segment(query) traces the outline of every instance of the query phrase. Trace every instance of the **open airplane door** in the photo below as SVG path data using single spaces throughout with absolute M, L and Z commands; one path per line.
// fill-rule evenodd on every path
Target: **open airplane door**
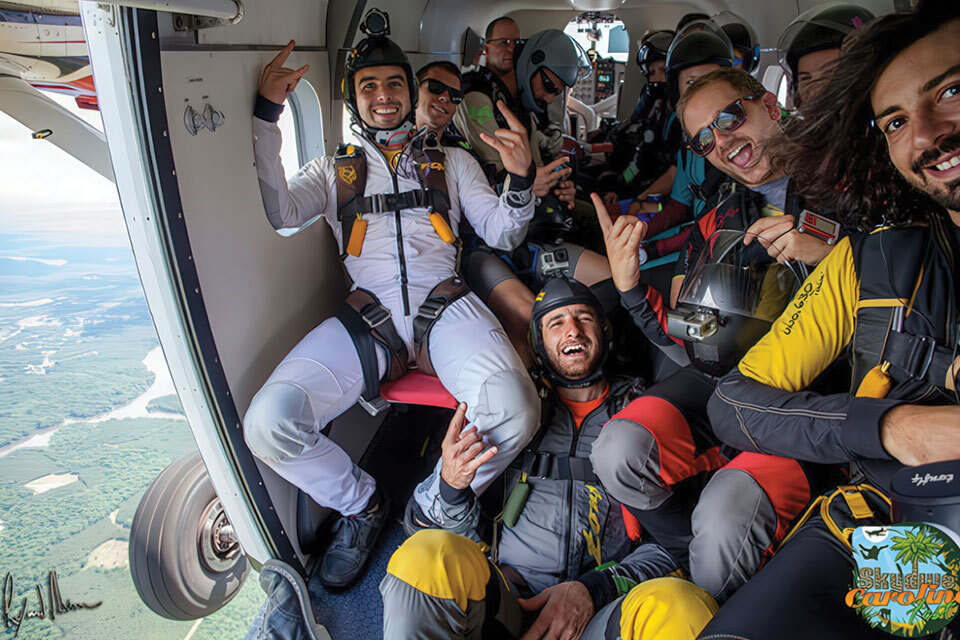
M 271 558 L 281 559 L 305 576 L 313 558 L 299 543 L 297 490 L 253 457 L 243 441 L 242 418 L 248 404 L 274 367 L 299 339 L 338 308 L 345 291 L 336 245 L 327 225 L 315 224 L 290 238 L 277 234 L 266 219 L 254 162 L 251 111 L 261 69 L 292 36 L 298 42 L 289 64 L 311 66 L 290 109 L 304 115 L 297 145 L 301 164 L 324 152 L 323 129 L 331 129 L 325 1 L 287 2 L 282 12 L 271 2 L 208 1 L 198 2 L 119 2 L 163 11 L 86 1 L 79 3 L 113 170 L 142 285 L 169 368 L 203 461 L 179 460 L 151 485 L 138 512 L 143 525 L 131 533 L 131 567 L 140 596 L 159 614 L 178 619 L 199 618 L 229 601 L 246 575 L 246 557 L 257 566 Z M 377 423 L 357 407 L 346 415 L 351 432 L 375 434 Z M 165 548 L 154 531 L 173 527 L 179 539 Z M 363 437 L 345 450 L 359 457 L 366 445 Z M 309 506 L 307 529 L 312 529 L 319 507 Z M 202 487 L 205 466 L 213 492 Z M 300 497 L 300 528 L 304 528 L 303 501 Z

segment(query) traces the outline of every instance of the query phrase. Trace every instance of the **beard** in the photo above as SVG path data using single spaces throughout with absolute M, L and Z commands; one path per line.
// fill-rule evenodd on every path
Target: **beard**
M 960 212 L 960 179 L 944 184 L 942 188 L 934 188 L 929 182 L 922 182 L 912 178 L 908 178 L 908 182 L 916 189 L 924 194 L 940 206 L 945 208 L 950 211 Z
M 549 358 L 551 368 L 558 374 L 564 378 L 571 380 L 581 380 L 588 377 L 598 368 L 601 355 L 600 351 L 592 345 L 593 349 L 589 357 L 583 360 L 575 362 L 569 362 L 564 358 L 562 354 L 550 354 Z
M 911 166 L 912 173 L 903 173 L 905 178 L 911 186 L 923 193 L 939 205 L 951 211 L 960 211 L 960 179 L 941 184 L 930 183 L 924 172 L 924 167 L 940 158 L 960 149 L 960 134 L 955 134 L 950 136 L 940 144 L 938 148 L 925 151 Z

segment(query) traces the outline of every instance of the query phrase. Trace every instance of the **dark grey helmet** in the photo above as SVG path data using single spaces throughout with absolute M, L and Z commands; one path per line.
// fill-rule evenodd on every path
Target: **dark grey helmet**
M 800 57 L 813 52 L 828 49 L 839 48 L 847 34 L 874 19 L 874 14 L 868 10 L 854 4 L 833 2 L 828 4 L 815 7 L 799 15 L 785 29 L 778 42 L 778 60 L 785 71 L 790 74 L 791 86 L 795 88 L 797 73 L 797 63 Z
M 641 39 L 637 55 L 637 62 L 644 76 L 648 77 L 650 72 L 649 67 L 650 63 L 657 60 L 666 60 L 667 52 L 676 32 L 668 30 L 661 30 L 649 32 Z
M 535 357 L 547 380 L 552 384 L 569 388 L 582 388 L 594 383 L 603 376 L 603 365 L 609 353 L 612 341 L 612 329 L 602 305 L 589 287 L 575 280 L 556 277 L 549 277 L 545 282 L 542 289 L 536 296 L 532 314 L 532 318 L 528 337 Z M 563 376 L 552 367 L 544 347 L 540 327 L 541 320 L 546 314 L 555 309 L 574 304 L 584 304 L 593 308 L 603 324 L 602 353 L 595 370 L 581 380 L 572 380 Z
M 545 110 L 546 105 L 534 98 L 530 82 L 533 75 L 541 68 L 548 69 L 558 76 L 565 86 L 571 87 L 579 80 L 590 75 L 592 66 L 584 50 L 577 42 L 558 29 L 547 29 L 533 35 L 514 51 L 514 59 L 519 97 L 523 106 L 530 111 L 541 113 Z
M 667 69 L 667 84 L 671 99 L 675 102 L 679 99 L 678 75 L 684 69 L 703 64 L 711 63 L 729 67 L 733 65 L 733 46 L 729 38 L 717 23 L 707 20 L 693 22 L 689 24 L 676 35 L 669 48 L 666 61 Z
M 759 39 L 755 30 L 744 18 L 730 11 L 724 10 L 711 17 L 712 21 L 719 25 L 724 32 L 729 38 L 735 49 L 745 52 L 740 68 L 752 75 L 759 67 L 760 57 L 760 48 Z
M 415 113 L 417 104 L 418 92 L 412 68 L 405 53 L 395 42 L 384 36 L 373 36 L 362 39 L 347 55 L 345 69 L 341 90 L 348 110 L 356 124 L 360 126 L 366 136 L 381 144 L 390 146 L 402 139 L 408 138 L 415 129 Z M 376 66 L 400 66 L 405 74 L 410 97 L 410 110 L 398 128 L 390 131 L 375 128 L 364 123 L 358 111 L 354 83 L 354 75 L 361 69 Z

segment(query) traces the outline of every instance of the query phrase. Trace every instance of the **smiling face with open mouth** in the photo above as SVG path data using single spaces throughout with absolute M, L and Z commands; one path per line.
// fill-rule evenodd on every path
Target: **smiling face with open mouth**
M 960 213 L 960 46 L 960 20 L 953 20 L 928 36 L 917 41 L 895 58 L 879 77 L 871 93 L 871 103 L 874 109 L 876 125 L 886 138 L 891 161 L 908 182 L 951 211 Z
M 562 376 L 571 380 L 583 380 L 595 371 L 602 356 L 603 327 L 595 309 L 585 304 L 575 304 L 558 308 L 546 314 L 542 319 L 542 339 L 545 352 L 552 368 Z
M 763 184 L 773 176 L 765 150 L 766 145 L 779 134 L 780 111 L 774 95 L 768 92 L 757 98 L 747 99 L 726 81 L 718 80 L 708 84 L 692 95 L 682 114 L 684 128 L 691 138 L 716 121 L 718 115 L 739 100 L 745 119 L 737 128 L 725 130 L 715 126 L 711 129 L 715 140 L 713 148 L 705 157 L 714 166 L 748 187 Z
M 357 108 L 361 118 L 366 125 L 378 129 L 393 129 L 399 126 L 409 113 L 411 106 L 406 74 L 403 68 L 398 66 L 375 66 L 363 68 L 355 74 Z
M 456 75 L 441 67 L 432 67 L 420 78 L 417 111 L 416 115 L 418 128 L 424 126 L 434 131 L 442 131 L 449 123 L 456 110 L 456 105 L 451 102 L 449 92 L 445 91 L 438 95 L 431 92 L 427 81 L 432 79 L 458 91 L 461 89 L 461 81 Z

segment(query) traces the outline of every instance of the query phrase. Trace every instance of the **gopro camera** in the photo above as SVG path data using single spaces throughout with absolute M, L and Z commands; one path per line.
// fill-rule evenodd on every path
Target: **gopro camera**
M 389 19 L 387 13 L 375 8 L 371 8 L 367 13 L 360 26 L 361 32 L 370 37 L 385 37 L 390 35 Z

